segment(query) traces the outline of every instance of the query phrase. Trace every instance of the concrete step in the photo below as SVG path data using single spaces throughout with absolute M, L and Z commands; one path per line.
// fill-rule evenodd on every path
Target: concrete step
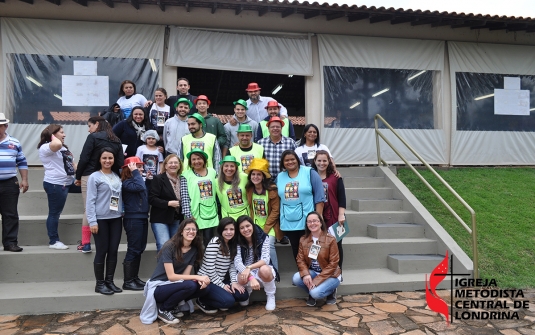
M 384 177 L 344 177 L 343 179 L 344 185 L 347 188 L 372 187 L 383 187 L 384 185 Z
M 28 180 L 30 187 L 31 190 L 34 190 L 43 189 L 44 172 L 44 168 L 42 167 L 29 167 L 28 176 Z
M 337 167 L 337 169 L 343 177 L 375 177 L 376 175 L 376 167 L 372 166 L 368 166 L 370 167 Z
M 20 216 L 19 219 L 20 224 L 18 237 L 20 246 L 47 246 L 49 242 L 47 233 L 46 224 L 47 215 L 36 215 L 34 216 Z M 75 245 L 81 238 L 81 226 L 83 214 L 61 214 L 58 229 L 59 235 L 62 242 L 68 245 Z M 148 243 L 154 243 L 155 239 L 149 224 L 148 239 Z M 121 243 L 127 243 L 126 235 L 123 229 L 123 233 L 121 239 Z
M 393 254 L 388 256 L 388 268 L 393 271 L 399 274 L 424 273 L 431 273 L 436 266 L 444 259 L 445 255 L 438 255 L 434 254 L 430 255 L 397 255 Z
M 345 237 L 343 240 L 344 260 L 343 269 L 366 269 L 387 268 L 387 259 L 390 254 L 437 254 L 437 241 L 425 238 L 395 239 L 377 239 L 369 237 Z
M 359 199 L 351 199 L 351 209 L 357 211 L 362 212 L 385 211 L 399 211 L 403 209 L 403 201 L 401 200 L 389 199 L 391 200 L 381 200 Z
M 370 224 L 367 228 L 368 236 L 379 239 L 411 238 L 417 238 L 424 237 L 424 229 L 423 225 L 406 223 L 377 223 L 375 224 Z
M 26 283 L 3 283 L 0 287 L 0 315 L 13 314 L 43 314 L 79 311 L 125 309 L 135 309 L 140 310 L 144 302 L 143 291 L 126 291 L 109 296 L 105 296 L 94 292 L 95 280 L 88 278 L 86 280 L 62 282 Z M 412 291 L 425 289 L 425 276 L 421 274 L 397 274 L 385 268 L 380 269 L 354 270 L 344 270 L 343 275 L 344 280 L 338 288 L 338 295 L 343 295 L 370 292 Z M 281 282 L 277 284 L 276 300 L 307 297 L 305 291 L 292 285 L 292 278 L 295 271 L 281 273 Z M 265 292 L 262 290 L 253 292 L 251 301 L 266 301 Z M 450 287 L 450 278 L 445 278 L 437 288 L 446 289 Z M 116 284 L 122 283 L 116 279 Z
M 349 199 L 393 199 L 393 192 L 392 188 L 383 188 L 385 187 L 377 188 L 348 188 L 346 185 L 346 198 Z
M 18 209 L 19 215 L 29 216 L 42 215 L 48 214 L 48 201 L 46 193 L 44 190 L 31 190 L 20 194 L 18 202 Z M 84 211 L 83 199 L 81 193 L 72 193 L 68 195 L 62 214 L 82 214 Z
M 349 236 L 369 236 L 368 231 L 368 225 L 376 223 L 409 223 L 413 222 L 412 212 L 404 211 L 383 211 L 361 212 L 350 210 L 346 210 L 346 220 L 348 223 L 350 229 Z

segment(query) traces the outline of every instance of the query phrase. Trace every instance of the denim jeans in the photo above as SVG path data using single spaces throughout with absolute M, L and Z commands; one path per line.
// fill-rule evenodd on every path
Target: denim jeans
M 237 302 L 245 301 L 250 297 L 246 289 L 243 294 L 236 290 L 234 293 L 229 293 L 224 289 L 217 285 L 210 283 L 209 285 L 210 289 L 209 293 L 201 299 L 206 305 L 215 308 L 222 309 L 226 309 L 230 308 Z
M 267 235 L 269 236 L 270 250 L 270 257 L 273 267 L 279 270 L 278 263 L 277 252 L 276 254 L 275 243 L 276 238 L 275 236 Z
M 148 220 L 140 218 L 123 218 L 123 226 L 127 236 L 127 250 L 124 261 L 127 262 L 132 262 L 141 257 L 141 255 L 144 251 L 146 247 L 147 242 L 148 226 Z
M 154 297 L 161 311 L 169 311 L 173 309 L 182 301 L 203 297 L 210 293 L 210 285 L 201 290 L 199 285 L 196 281 L 190 280 L 185 280 L 183 281 L 156 287 L 154 293 Z
M 159 252 L 164 243 L 168 241 L 171 237 L 175 235 L 178 230 L 179 225 L 181 220 L 177 220 L 170 224 L 160 223 L 151 223 L 151 227 L 155 237 L 157 249 L 158 253 Z
M 313 289 L 309 291 L 307 287 L 304 283 L 301 277 L 299 272 L 294 274 L 292 281 L 295 285 L 303 289 L 308 292 L 310 296 L 314 299 L 321 299 L 326 297 L 334 292 L 336 288 L 340 285 L 340 281 L 336 278 L 331 277 L 327 279 Z M 318 275 L 315 271 L 308 269 L 312 279 L 313 279 Z
M 49 210 L 48 215 L 46 222 L 46 226 L 48 234 L 49 240 L 49 244 L 52 245 L 59 241 L 58 227 L 60 215 L 62 212 L 67 199 L 69 189 L 71 185 L 61 185 L 53 184 L 43 181 L 43 187 L 47 195 L 48 201 L 48 206 Z

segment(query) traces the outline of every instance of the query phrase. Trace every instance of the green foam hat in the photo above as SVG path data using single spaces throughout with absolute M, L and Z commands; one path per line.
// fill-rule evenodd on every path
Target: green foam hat
M 238 129 L 237 132 L 238 133 L 251 132 L 251 133 L 253 132 L 252 127 L 248 124 L 240 124 Z
M 174 108 L 176 109 L 178 105 L 178 104 L 183 102 L 188 104 L 190 109 L 192 109 L 193 105 L 193 103 L 189 100 L 186 98 L 180 98 L 180 100 L 179 98 L 175 104 L 174 103 Z
M 240 164 L 234 156 L 227 155 L 218 163 L 222 166 L 224 162 L 230 162 L 234 163 L 238 166 L 240 166 Z
M 207 153 L 202 150 L 198 148 L 195 148 L 190 151 L 190 152 L 186 154 L 187 159 L 190 159 L 190 157 L 193 153 L 197 153 L 201 154 L 206 158 L 204 159 L 208 160 L 208 156 Z
M 244 106 L 246 110 L 248 110 L 247 103 L 246 101 L 242 99 L 238 99 L 238 100 L 233 102 L 234 105 L 239 104 L 243 106 L 243 108 Z
M 206 122 L 204 118 L 204 117 L 197 113 L 195 113 L 190 115 L 189 114 L 188 118 L 194 118 L 198 120 L 198 121 L 202 123 L 204 130 L 206 127 Z

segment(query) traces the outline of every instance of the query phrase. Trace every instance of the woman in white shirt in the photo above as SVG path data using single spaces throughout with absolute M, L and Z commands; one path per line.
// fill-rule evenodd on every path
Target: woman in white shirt
M 125 120 L 130 116 L 134 107 L 138 106 L 144 108 L 147 100 L 144 96 L 140 94 L 136 94 L 136 84 L 129 80 L 124 80 L 121 84 L 119 92 L 119 98 L 116 103 L 119 105 L 122 112 Z
M 75 171 L 73 156 L 64 142 L 66 135 L 61 125 L 51 124 L 44 129 L 41 134 L 40 141 L 37 147 L 39 151 L 39 157 L 43 164 L 45 170 L 43 187 L 47 195 L 49 211 L 46 223 L 49 239 L 49 248 L 53 249 L 62 250 L 68 249 L 68 247 L 60 241 L 58 231 L 59 218 L 65 204 L 70 186 L 73 184 Z
M 315 153 L 319 150 L 324 150 L 328 152 L 332 162 L 334 162 L 332 155 L 326 145 L 320 144 L 319 130 L 317 126 L 313 124 L 309 124 L 304 127 L 303 134 L 295 151 L 299 158 L 300 164 L 306 166 L 310 167 L 312 162 L 315 157 Z

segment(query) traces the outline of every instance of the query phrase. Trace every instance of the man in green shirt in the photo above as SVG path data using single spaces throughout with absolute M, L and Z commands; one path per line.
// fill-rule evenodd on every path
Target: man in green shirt
M 219 162 L 221 159 L 221 151 L 215 135 L 210 133 L 205 132 L 206 123 L 204 118 L 199 113 L 195 113 L 188 116 L 188 128 L 191 133 L 182 137 L 178 153 L 178 155 L 183 162 L 184 170 L 187 170 L 188 166 L 188 161 L 184 159 L 190 151 L 196 148 L 205 152 L 208 156 L 207 166 L 213 168 L 218 172 L 219 170 Z
M 222 152 L 223 158 L 226 154 L 227 150 L 227 143 L 228 139 L 223 125 L 220 120 L 207 111 L 211 103 L 206 95 L 199 95 L 194 101 L 195 106 L 196 104 L 197 111 L 205 120 L 205 125 L 204 130 L 208 133 L 215 135 L 220 148 Z
M 252 127 L 248 124 L 240 124 L 237 133 L 238 138 L 239 142 L 238 146 L 234 146 L 230 148 L 230 155 L 236 158 L 237 161 L 241 163 L 242 171 L 245 171 L 249 166 L 253 158 L 263 158 L 264 154 L 264 148 L 260 145 L 252 142 L 253 132 Z

